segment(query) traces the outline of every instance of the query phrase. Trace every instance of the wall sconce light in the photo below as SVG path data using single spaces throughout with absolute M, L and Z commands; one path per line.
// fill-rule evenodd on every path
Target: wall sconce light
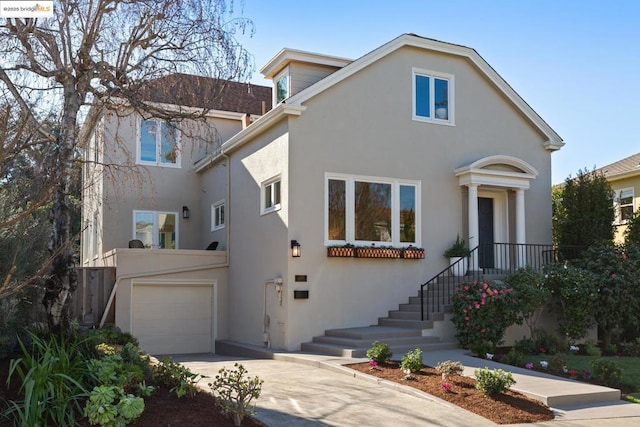
M 183 206 L 182 211 L 182 215 L 184 219 L 186 219 L 190 218 L 190 212 L 188 207 L 187 206 Z
M 297 240 L 291 240 L 291 245 L 292 257 L 300 257 L 301 255 L 301 246 Z

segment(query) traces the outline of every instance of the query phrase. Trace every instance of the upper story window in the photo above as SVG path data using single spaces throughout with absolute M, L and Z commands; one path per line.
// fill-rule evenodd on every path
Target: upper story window
M 452 75 L 417 69 L 413 68 L 413 119 L 418 120 L 444 124 L 454 125 L 454 114 L 453 95 L 454 77 Z
M 380 243 L 399 246 L 420 245 L 420 229 L 419 225 L 420 211 L 419 193 L 420 182 L 416 181 L 363 177 L 334 174 L 325 174 L 325 243 L 329 245 L 350 243 L 364 245 L 376 244 Z
M 279 176 L 266 181 L 262 184 L 261 195 L 261 214 L 264 214 L 275 211 L 280 209 L 281 193 L 281 181 Z
M 615 209 L 616 223 L 625 223 L 633 218 L 634 210 L 634 188 L 629 188 L 616 191 L 616 195 L 615 202 L 616 204 Z
M 211 231 L 215 231 L 224 228 L 225 224 L 225 204 L 224 199 L 213 204 L 212 203 L 211 212 L 211 225 L 212 223 Z
M 175 167 L 180 167 L 180 150 L 178 133 L 175 125 L 162 120 L 155 119 L 141 120 L 138 142 L 138 163 L 152 165 Z
M 288 68 L 274 79 L 275 83 L 275 92 L 274 90 L 275 100 L 274 105 L 279 103 L 289 97 L 289 79 Z
M 173 249 L 178 249 L 178 221 L 177 223 L 178 214 L 174 212 L 134 211 L 134 223 L 133 238 L 141 240 L 146 248 Z

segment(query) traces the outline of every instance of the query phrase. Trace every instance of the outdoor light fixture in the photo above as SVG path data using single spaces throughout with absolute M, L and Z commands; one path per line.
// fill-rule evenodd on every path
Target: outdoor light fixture
M 183 218 L 186 219 L 190 218 L 190 212 L 188 207 L 187 206 L 183 206 L 182 211 Z
M 292 257 L 300 257 L 301 255 L 301 246 L 297 240 L 291 240 L 291 243 Z

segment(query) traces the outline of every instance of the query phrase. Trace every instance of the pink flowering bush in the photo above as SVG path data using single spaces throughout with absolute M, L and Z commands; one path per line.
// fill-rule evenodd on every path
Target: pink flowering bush
M 481 348 L 491 346 L 494 350 L 502 341 L 507 327 L 518 322 L 518 315 L 519 311 L 516 298 L 512 288 L 497 283 L 479 282 L 461 284 L 452 296 L 453 310 L 453 316 L 452 320 L 457 330 L 456 338 L 464 348 Z

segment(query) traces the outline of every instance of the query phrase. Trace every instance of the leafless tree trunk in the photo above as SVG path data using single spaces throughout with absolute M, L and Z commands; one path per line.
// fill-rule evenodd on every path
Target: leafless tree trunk
M 246 79 L 251 68 L 250 56 L 235 40 L 235 32 L 251 30 L 251 23 L 245 19 L 233 17 L 233 4 L 225 0 L 57 0 L 55 6 L 55 17 L 50 19 L 8 19 L 0 25 L 0 86 L 6 103 L 18 106 L 24 125 L 32 128 L 38 141 L 52 146 L 52 156 L 47 163 L 51 177 L 51 207 L 49 213 L 51 232 L 49 248 L 52 258 L 49 272 L 46 276 L 46 294 L 43 300 L 52 330 L 64 329 L 64 306 L 77 285 L 70 217 L 74 164 L 78 159 L 78 152 L 85 144 L 104 109 L 116 108 L 115 99 L 147 115 L 165 118 L 204 116 L 205 111 L 166 111 L 145 99 L 149 83 L 160 77 L 179 72 L 195 74 L 222 79 L 241 81 Z

